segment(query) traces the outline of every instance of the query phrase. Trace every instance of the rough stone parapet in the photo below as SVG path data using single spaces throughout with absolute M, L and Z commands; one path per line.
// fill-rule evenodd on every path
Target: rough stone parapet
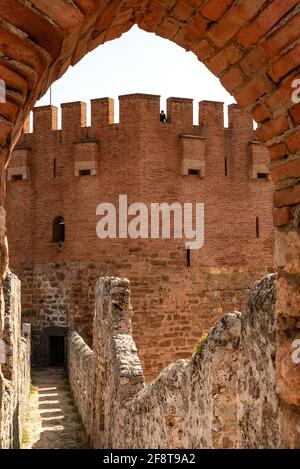
M 0 374 L 0 448 L 10 449 L 11 448 L 18 449 L 21 445 L 25 412 L 30 386 L 30 335 L 22 335 L 21 306 L 21 283 L 17 276 L 8 270 L 4 283 L 4 299 L 5 305 L 4 320 L 3 339 L 5 343 L 6 353 L 6 362 L 2 366 L 2 371 Z
M 94 364 L 94 354 L 81 337 L 75 332 L 70 332 L 68 339 L 68 372 L 70 385 L 74 392 L 74 400 L 82 419 L 82 421 L 89 437 L 91 436 L 92 421 L 93 415 L 93 404 L 94 392 L 93 388 Z
M 200 448 L 281 447 L 281 431 L 280 408 L 276 388 L 275 357 L 276 353 L 274 308 L 276 296 L 276 275 L 269 275 L 251 289 L 247 308 L 244 314 L 237 312 L 225 315 L 206 337 L 202 337 L 191 360 L 180 360 L 170 365 L 150 384 L 146 385 L 135 345 L 130 332 L 132 312 L 128 280 L 109 277 L 98 279 L 96 290 L 96 306 L 94 322 L 94 352 L 90 350 L 76 333 L 70 335 L 70 371 L 71 383 L 76 401 L 81 403 L 79 407 L 93 446 L 103 448 Z M 76 380 L 73 372 L 78 369 Z
M 255 283 L 250 290 L 248 302 L 245 312 L 242 316 L 241 331 L 241 348 L 238 373 L 238 408 L 239 446 L 249 448 L 280 448 L 282 444 L 281 413 L 280 402 L 276 387 L 277 382 L 275 362 L 277 349 L 276 344 L 276 330 L 275 309 L 277 292 L 276 291 L 277 274 L 270 274 L 260 281 Z

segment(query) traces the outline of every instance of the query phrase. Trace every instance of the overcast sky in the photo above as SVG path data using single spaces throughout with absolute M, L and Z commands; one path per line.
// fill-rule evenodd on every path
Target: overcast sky
M 194 122 L 198 123 L 197 108 L 197 103 L 202 100 L 208 100 L 223 101 L 227 104 L 234 102 L 234 98 L 227 93 L 217 78 L 208 71 L 205 66 L 201 64 L 193 53 L 187 52 L 174 43 L 150 33 L 145 32 L 135 26 L 120 38 L 106 43 L 87 55 L 74 67 L 70 67 L 63 77 L 52 85 L 52 104 L 59 106 L 61 102 L 84 101 L 88 104 L 90 99 L 104 97 L 110 97 L 116 100 L 119 95 L 131 93 L 144 93 L 162 95 L 161 108 L 165 109 L 165 99 L 172 96 L 178 97 L 193 98 L 195 107 L 194 116 Z M 48 105 L 50 101 L 49 91 L 38 103 L 38 105 Z M 117 111 L 116 121 L 119 116 Z

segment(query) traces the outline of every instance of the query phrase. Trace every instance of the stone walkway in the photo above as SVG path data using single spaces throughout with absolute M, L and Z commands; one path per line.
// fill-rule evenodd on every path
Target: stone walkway
M 33 372 L 31 392 L 28 405 L 24 430 L 22 449 L 34 449 L 38 448 L 49 449 L 79 449 L 88 448 L 87 438 L 79 417 L 74 405 L 66 375 L 63 369 L 57 368 L 48 368 L 42 370 Z

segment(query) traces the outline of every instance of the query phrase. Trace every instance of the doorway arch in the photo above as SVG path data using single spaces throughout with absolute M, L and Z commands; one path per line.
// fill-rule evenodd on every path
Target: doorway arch
M 300 385 L 299 371 L 290 358 L 291 337 L 298 333 L 300 296 L 299 281 L 300 260 L 299 217 L 300 192 L 298 183 L 300 179 L 300 103 L 292 99 L 300 74 L 300 47 L 297 41 L 300 24 L 299 0 L 202 0 L 150 0 L 114 0 L 107 2 L 100 0 L 74 0 L 72 4 L 59 0 L 52 2 L 33 0 L 25 5 L 17 0 L 1 0 L 0 15 L 3 21 L 0 28 L 0 78 L 6 89 L 6 102 L 0 105 L 1 191 L 1 241 L 2 254 L 1 272 L 3 277 L 8 262 L 5 238 L 5 213 L 4 206 L 5 194 L 4 171 L 12 149 L 36 100 L 46 92 L 52 82 L 61 77 L 70 65 L 75 65 L 85 54 L 107 41 L 117 38 L 136 24 L 143 29 L 168 39 L 193 52 L 216 76 L 242 107 L 251 109 L 254 118 L 259 124 L 256 136 L 270 149 L 271 175 L 275 184 L 274 203 L 274 224 L 276 228 L 275 260 L 279 270 L 277 311 L 278 327 L 278 343 L 277 366 L 280 394 L 288 405 L 299 405 Z

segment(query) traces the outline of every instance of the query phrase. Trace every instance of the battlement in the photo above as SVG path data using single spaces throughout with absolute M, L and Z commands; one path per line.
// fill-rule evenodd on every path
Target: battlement
M 119 105 L 120 121 L 120 125 L 134 125 L 140 123 L 148 123 L 148 125 L 152 125 L 156 122 L 159 122 L 160 104 L 160 95 L 152 95 L 136 93 L 137 94 L 131 94 L 119 96 Z
M 87 104 L 79 101 L 75 102 L 61 103 L 61 110 L 62 120 L 61 131 L 58 127 L 58 108 L 54 106 L 45 106 L 33 108 L 33 132 L 38 138 L 48 136 L 50 132 L 60 130 L 63 136 L 78 138 L 82 129 L 90 130 L 94 137 L 105 128 L 116 125 L 120 128 L 132 127 L 136 128 L 155 125 L 159 128 L 162 124 L 164 129 L 174 126 L 186 133 L 190 133 L 198 128 L 203 132 L 224 133 L 224 103 L 204 100 L 199 103 L 199 124 L 194 126 L 194 111 L 193 100 L 189 98 L 173 97 L 168 98 L 166 109 L 167 122 L 160 123 L 160 112 L 162 108 L 159 95 L 135 93 L 119 96 L 119 124 L 115 124 L 114 120 L 115 112 L 115 103 L 112 98 L 106 97 L 91 100 L 91 125 L 87 127 Z M 228 128 L 232 131 L 236 131 L 243 134 L 248 134 L 250 139 L 253 132 L 253 120 L 250 113 L 241 109 L 236 103 L 228 106 Z M 30 135 L 28 118 L 23 128 L 22 142 L 26 142 L 26 135 Z
M 43 106 L 34 108 L 33 113 L 33 132 L 37 135 L 41 133 L 53 131 L 58 129 L 58 108 L 55 106 Z
M 116 157 L 126 158 L 126 166 L 130 166 L 131 162 L 144 159 L 161 160 L 170 149 L 170 157 L 175 164 L 176 158 L 180 158 L 180 176 L 198 175 L 202 179 L 212 174 L 234 175 L 240 174 L 252 179 L 269 178 L 267 148 L 253 144 L 254 137 L 252 115 L 248 112 L 244 111 L 236 104 L 231 104 L 228 108 L 228 127 L 224 127 L 224 103 L 205 100 L 199 103 L 199 123 L 194 125 L 194 111 L 193 100 L 189 98 L 171 97 L 167 99 L 166 112 L 167 122 L 161 122 L 160 115 L 162 108 L 159 95 L 135 93 L 119 96 L 120 120 L 118 124 L 114 123 L 115 101 L 107 97 L 91 100 L 91 125 L 87 127 L 87 104 L 81 101 L 71 102 L 61 104 L 62 126 L 58 129 L 58 108 L 54 106 L 36 107 L 33 112 L 33 133 L 28 133 L 29 128 L 27 120 L 10 164 L 8 180 L 28 180 L 33 174 L 31 166 L 42 166 L 44 158 L 39 162 L 35 156 L 40 153 L 52 161 L 48 174 L 61 174 L 61 167 L 70 164 L 74 165 L 69 170 L 76 176 L 96 176 L 103 173 L 104 158 L 114 167 Z M 24 148 L 28 150 L 28 156 L 25 162 L 20 157 Z M 241 147 L 245 153 L 244 162 L 240 161 Z

